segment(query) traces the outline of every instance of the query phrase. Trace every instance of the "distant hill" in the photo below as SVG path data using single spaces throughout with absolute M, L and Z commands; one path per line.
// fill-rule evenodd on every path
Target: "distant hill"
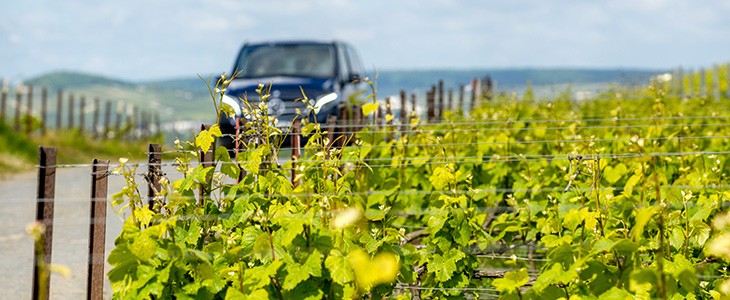
M 59 71 L 46 74 L 31 78 L 26 80 L 26 84 L 29 85 L 41 87 L 46 87 L 53 90 L 60 89 L 69 89 L 93 86 L 105 86 L 128 87 L 134 87 L 133 83 L 124 80 L 111 78 L 93 74 L 65 71 Z
M 140 83 L 150 88 L 154 89 L 177 90 L 182 90 L 197 91 L 208 92 L 204 90 L 206 89 L 205 81 L 198 77 L 192 77 L 188 78 L 178 78 L 162 80 L 151 81 Z M 202 77 L 207 80 L 209 78 Z M 214 84 L 215 82 L 210 83 Z
M 499 90 L 518 90 L 524 87 L 529 80 L 534 86 L 609 83 L 627 85 L 646 84 L 651 76 L 668 71 L 666 70 L 627 69 L 596 69 L 554 68 L 548 69 L 527 68 L 523 69 L 497 69 L 451 70 L 447 69 L 439 70 L 385 70 L 377 72 L 377 84 L 379 93 L 385 95 L 396 94 L 401 89 L 408 91 L 423 90 L 443 79 L 446 87 L 455 87 L 459 84 L 467 83 L 473 78 L 477 77 L 482 78 L 488 75 L 493 79 Z M 136 87 L 157 90 L 183 90 L 198 94 L 207 92 L 204 81 L 196 76 L 142 82 L 136 82 L 77 72 L 55 72 L 28 79 L 25 83 L 36 86 L 43 86 L 53 89 L 75 89 L 93 86 Z M 374 77 L 372 70 L 368 76 Z
M 646 84 L 651 76 L 667 71 L 664 70 L 616 69 L 578 69 L 556 68 L 552 69 L 504 69 L 492 70 L 486 69 L 464 70 L 434 70 L 378 71 L 378 89 L 380 94 L 388 95 L 395 94 L 401 89 L 408 91 L 427 89 L 440 80 L 444 80 L 445 87 L 456 87 L 460 84 L 468 83 L 475 77 L 482 78 L 488 75 L 492 78 L 496 85 L 498 90 L 504 91 L 519 90 L 523 88 L 528 81 L 537 86 L 557 85 L 607 84 L 612 83 L 626 85 L 635 85 Z
M 663 70 L 600 69 L 569 69 L 512 69 L 492 70 L 486 69 L 464 70 L 391 70 L 379 71 L 377 83 L 379 97 L 395 95 L 402 89 L 411 92 L 421 93 L 440 80 L 444 80 L 446 88 L 454 88 L 461 84 L 469 83 L 472 78 L 490 76 L 496 82 L 497 91 L 515 92 L 520 93 L 524 91 L 527 81 L 531 82 L 537 94 L 544 90 L 548 94 L 562 91 L 568 86 L 580 90 L 598 91 L 605 88 L 610 84 L 633 85 L 646 84 L 651 76 L 664 72 Z M 160 116 L 163 121 L 180 120 L 207 120 L 211 115 L 213 106 L 204 81 L 192 74 L 189 78 L 176 78 L 161 80 L 137 82 L 121 79 L 76 72 L 54 72 L 25 80 L 27 84 L 37 87 L 48 87 L 51 91 L 61 89 L 75 94 L 135 104 L 142 108 L 148 108 L 161 112 Z M 371 72 L 368 76 L 374 77 Z

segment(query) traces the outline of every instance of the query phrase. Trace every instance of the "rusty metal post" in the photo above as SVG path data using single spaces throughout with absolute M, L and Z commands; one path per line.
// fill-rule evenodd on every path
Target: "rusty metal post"
M 148 184 L 148 191 L 147 195 L 149 208 L 154 211 L 154 199 L 157 194 L 161 191 L 161 185 L 159 181 L 164 174 L 162 174 L 161 165 L 161 154 L 162 150 L 161 145 L 157 144 L 148 144 L 148 172 L 145 179 L 147 180 Z
M 26 135 L 29 135 L 32 131 L 33 124 L 32 120 L 33 120 L 32 114 L 33 106 L 33 87 L 31 86 L 27 86 L 28 91 L 26 97 L 27 95 L 27 107 L 25 117 L 26 115 L 25 124 L 25 131 Z
M 443 80 L 439 80 L 438 85 L 438 120 L 441 121 L 443 116 L 444 106 L 444 84 Z
M 293 123 L 290 135 L 291 140 L 292 158 L 291 180 L 292 184 L 295 188 L 299 185 L 299 181 L 296 180 L 297 174 L 297 162 L 301 156 L 301 152 L 300 148 L 301 140 L 300 130 L 301 122 L 299 119 L 295 119 Z
M 39 149 L 39 166 L 37 192 L 36 222 L 43 225 L 44 230 L 35 244 L 34 256 L 32 294 L 32 299 L 48 299 L 50 288 L 50 275 L 49 266 L 51 262 L 52 250 L 55 187 L 56 167 L 56 148 L 40 146 Z
M 74 103 L 74 95 L 71 93 L 69 93 L 68 114 L 68 129 L 73 130 L 75 126 L 74 114 L 75 110 Z
M 56 130 L 61 130 L 62 128 L 62 119 L 63 113 L 62 115 L 63 99 L 63 94 L 62 90 L 58 90 L 57 92 L 56 115 Z
M 48 94 L 47 88 L 43 87 L 41 91 L 41 105 L 40 122 L 40 126 L 41 134 L 44 135 L 46 134 L 46 121 Z
M 103 299 L 103 295 L 105 255 L 106 212 L 107 206 L 108 174 L 109 176 L 108 167 L 109 161 L 94 159 L 92 163 L 91 200 L 89 233 L 88 262 L 87 289 L 87 299 L 92 300 Z

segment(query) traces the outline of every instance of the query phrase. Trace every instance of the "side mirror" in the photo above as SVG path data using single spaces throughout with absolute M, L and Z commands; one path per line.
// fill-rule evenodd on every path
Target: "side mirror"
M 348 78 L 348 82 L 352 83 L 353 82 L 359 82 L 360 80 L 360 75 L 358 74 L 350 74 Z

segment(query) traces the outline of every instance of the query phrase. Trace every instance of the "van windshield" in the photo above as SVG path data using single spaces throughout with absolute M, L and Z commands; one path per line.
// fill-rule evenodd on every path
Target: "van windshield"
M 240 72 L 239 77 L 249 78 L 279 76 L 316 77 L 334 77 L 336 63 L 335 50 L 333 45 L 325 44 L 264 44 L 245 46 L 236 64 L 236 70 Z

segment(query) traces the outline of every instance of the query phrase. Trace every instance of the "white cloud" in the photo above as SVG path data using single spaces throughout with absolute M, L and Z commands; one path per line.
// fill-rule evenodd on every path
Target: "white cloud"
M 352 42 L 360 51 L 367 65 L 385 68 L 552 66 L 613 66 L 668 67 L 683 64 L 712 64 L 730 59 L 730 40 L 724 38 L 730 30 L 730 1 L 638 0 L 582 1 L 495 0 L 487 2 L 433 0 L 371 1 L 325 0 L 272 0 L 265 2 L 247 0 L 147 1 L 143 0 L 105 1 L 70 0 L 61 2 L 27 0 L 21 5 L 12 1 L 5 4 L 0 12 L 0 65 L 8 72 L 32 74 L 50 69 L 84 67 L 131 78 L 146 76 L 156 78 L 228 69 L 239 45 L 245 41 L 284 38 L 340 39 Z
M 15 33 L 10 33 L 8 36 L 8 42 L 12 44 L 16 44 L 16 45 L 21 43 L 21 37 L 19 34 Z

